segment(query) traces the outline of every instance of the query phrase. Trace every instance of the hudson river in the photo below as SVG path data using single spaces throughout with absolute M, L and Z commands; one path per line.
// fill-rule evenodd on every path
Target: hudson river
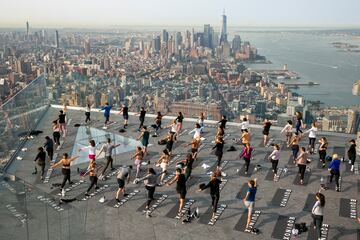
M 308 31 L 258 31 L 254 32 L 248 31 L 240 31 L 241 41 L 250 41 L 252 45 L 257 47 L 260 55 L 266 56 L 273 64 L 260 65 L 256 64 L 249 65 L 252 69 L 261 68 L 282 69 L 284 64 L 288 64 L 288 69 L 299 73 L 301 77 L 298 81 L 306 83 L 310 81 L 319 83 L 321 86 L 304 87 L 294 90 L 308 99 L 313 100 L 319 100 L 323 102 L 327 105 L 342 106 L 346 106 L 360 104 L 360 96 L 354 96 L 351 94 L 352 84 L 356 81 L 360 79 L 360 52 L 342 52 L 329 43 L 334 42 L 345 42 L 360 45 L 360 39 L 340 31 L 336 32 Z

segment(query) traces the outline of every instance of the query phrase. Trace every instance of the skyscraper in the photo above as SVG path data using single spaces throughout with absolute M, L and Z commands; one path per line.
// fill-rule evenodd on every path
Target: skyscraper
M 213 37 L 214 31 L 212 27 L 208 24 L 205 24 L 204 27 L 204 35 L 203 35 L 204 37 L 203 42 L 204 46 L 212 49 L 213 47 Z
M 159 52 L 161 47 L 161 40 L 160 36 L 156 36 L 155 38 L 154 36 L 152 43 L 152 47 L 155 52 Z
M 162 35 L 162 42 L 165 43 L 163 42 L 167 43 L 169 39 L 169 33 L 164 29 L 163 28 Z
M 225 14 L 225 12 L 224 10 L 222 17 L 222 26 L 221 30 L 220 45 L 226 42 L 227 42 L 227 18 Z
M 233 40 L 232 43 L 232 49 L 233 53 L 235 53 L 241 49 L 241 39 L 239 35 L 235 35 Z
M 29 23 L 27 20 L 26 25 L 26 35 L 28 38 L 29 34 Z
M 91 41 L 87 40 L 85 41 L 84 42 L 84 51 L 85 55 L 89 55 L 91 53 L 91 49 L 90 42 Z
M 59 48 L 59 37 L 58 30 L 55 30 L 55 44 L 56 48 Z

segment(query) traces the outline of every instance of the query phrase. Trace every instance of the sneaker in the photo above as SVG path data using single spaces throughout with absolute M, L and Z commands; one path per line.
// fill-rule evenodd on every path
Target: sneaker
M 95 189 L 99 189 L 101 187 L 97 186 L 96 185 Z
M 127 193 L 124 193 L 123 196 L 126 197 L 130 194 Z
M 121 202 L 120 201 L 117 197 L 116 200 L 117 202 Z
M 86 192 L 85 195 L 86 196 L 90 196 L 90 194 Z
M 146 214 L 146 218 L 151 218 L 152 217 L 149 211 L 147 211 Z
M 61 191 L 61 196 L 64 197 L 65 197 L 65 190 L 63 188 Z
M 354 170 L 354 165 L 352 165 L 350 171 L 353 172 Z
M 111 172 L 112 171 L 116 170 L 116 168 L 111 168 Z
M 75 183 L 72 181 L 68 184 L 71 185 Z

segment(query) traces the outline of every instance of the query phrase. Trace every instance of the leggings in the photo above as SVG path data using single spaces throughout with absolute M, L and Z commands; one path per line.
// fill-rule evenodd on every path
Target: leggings
M 137 164 L 135 161 L 136 169 L 136 178 L 137 178 L 139 173 L 141 169 L 141 162 L 140 160 Z
M 53 136 L 54 142 L 58 145 L 60 145 L 60 132 L 53 132 Z
M 212 202 L 212 207 L 213 213 L 216 213 L 219 200 L 220 196 L 220 194 L 218 193 L 214 194 L 211 194 Z
M 113 169 L 113 160 L 111 156 L 107 156 L 106 158 L 107 160 L 106 164 L 104 168 L 101 173 L 101 175 L 103 175 L 110 164 L 111 169 Z
M 145 206 L 149 207 L 152 200 L 154 200 L 154 196 L 155 188 L 157 187 L 153 186 L 145 186 L 145 187 L 148 191 L 148 196 L 147 205 Z
M 161 130 L 161 121 L 160 121 L 156 123 L 156 130 L 157 132 L 160 128 Z
M 297 121 L 296 126 L 296 135 L 300 134 L 299 133 L 299 132 L 302 133 L 303 133 L 301 129 L 301 122 L 299 121 Z
M 321 215 L 313 215 L 315 214 L 312 215 L 313 219 L 313 223 L 316 228 L 317 234 L 317 238 L 320 239 L 321 239 L 321 229 L 323 220 L 323 216 Z
M 355 163 L 356 157 L 354 156 L 355 157 L 350 157 L 349 160 L 351 161 L 351 165 L 354 165 Z
M 279 160 L 271 160 L 272 164 L 272 168 L 275 174 L 277 174 L 277 168 Z
M 292 148 L 292 152 L 294 160 L 297 156 L 299 151 L 299 145 L 293 145 Z
M 244 156 L 245 164 L 245 172 L 248 172 L 249 167 L 250 163 L 250 158 L 245 158 Z
M 218 159 L 217 160 L 217 166 L 219 167 L 220 166 L 223 154 L 223 152 L 219 152 L 216 154 Z
M 71 182 L 70 177 L 71 172 L 70 169 L 63 168 L 62 171 L 62 173 L 64 176 L 61 186 L 61 189 L 63 189 L 65 185 L 66 181 L 68 181 L 70 185 Z
M 88 123 L 86 122 L 91 121 L 90 116 L 90 112 L 85 112 L 86 120 L 85 118 L 85 123 Z
M 319 150 L 319 158 L 321 162 L 325 162 L 326 152 L 326 150 Z
M 306 165 L 300 164 L 298 164 L 299 171 L 300 175 L 300 179 L 303 180 L 304 180 L 305 171 L 306 169 Z
M 311 148 L 311 150 L 314 150 L 315 146 L 315 142 L 316 138 L 309 138 L 309 145 Z
M 88 188 L 86 192 L 89 192 L 95 184 L 97 187 L 97 183 L 98 177 L 96 176 L 90 176 L 90 182 L 91 182 L 89 187 Z
M 139 116 L 140 126 L 139 124 L 139 128 L 140 130 L 143 126 L 145 119 L 146 118 L 140 117 Z
M 41 169 L 41 175 L 43 178 L 45 171 L 45 163 L 43 164 L 38 164 Z M 35 169 L 37 170 L 36 166 Z
M 330 174 L 330 184 L 332 181 L 334 176 L 335 176 L 335 180 L 337 188 L 339 188 L 339 180 L 340 174 L 339 170 L 333 170 L 333 168 L 330 172 L 331 176 Z
M 50 161 L 54 160 L 53 159 L 53 148 L 50 148 L 46 150 Z
M 185 180 L 186 182 L 191 175 L 192 171 L 192 169 L 190 168 L 186 168 L 185 175 Z

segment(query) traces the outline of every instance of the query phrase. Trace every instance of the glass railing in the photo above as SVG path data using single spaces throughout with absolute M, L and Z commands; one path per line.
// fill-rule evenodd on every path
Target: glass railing
M 49 104 L 48 95 L 46 85 L 46 75 L 41 75 L 10 99 L 0 106 L 0 169 L 4 169 L 15 154 L 26 140 L 29 135 L 36 127 L 39 121 L 48 108 Z
M 14 181 L 0 175 L 0 200 L 1 204 L 0 209 L 1 233 L 1 239 L 43 239 L 66 240 L 79 239 L 84 233 L 84 226 L 85 212 L 77 209 L 69 205 L 60 202 L 52 196 L 41 191 L 20 179 Z

